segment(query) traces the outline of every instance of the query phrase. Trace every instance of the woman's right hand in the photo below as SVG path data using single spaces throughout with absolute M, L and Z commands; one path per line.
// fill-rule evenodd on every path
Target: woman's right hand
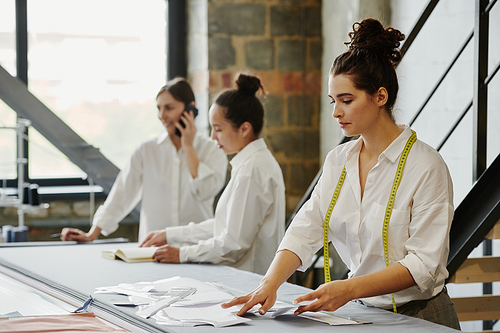
M 261 281 L 261 284 L 254 290 L 246 296 L 236 297 L 230 301 L 222 304 L 221 306 L 225 309 L 234 306 L 243 304 L 243 306 L 237 314 L 239 316 L 241 316 L 258 304 L 262 304 L 258 311 L 262 316 L 275 304 L 277 296 L 277 291 L 279 286 L 277 287 L 273 286 L 270 282 Z
M 140 245 L 140 247 L 162 246 L 167 244 L 166 235 L 166 231 L 164 230 L 158 230 L 154 231 L 151 231 L 143 241 Z
M 66 241 L 89 242 L 94 240 L 96 238 L 90 233 L 86 233 L 80 230 L 81 229 L 71 228 L 63 228 L 63 229 L 61 233 L 61 241 Z
M 279 288 L 292 274 L 301 264 L 300 258 L 294 253 L 288 250 L 280 250 L 276 255 L 267 272 L 261 281 L 259 286 L 246 296 L 237 297 L 232 300 L 221 305 L 224 308 L 228 308 L 237 305 L 243 304 L 243 306 L 238 313 L 239 317 L 258 304 L 262 304 L 258 311 L 262 316 L 275 304 L 277 297 L 277 292 Z

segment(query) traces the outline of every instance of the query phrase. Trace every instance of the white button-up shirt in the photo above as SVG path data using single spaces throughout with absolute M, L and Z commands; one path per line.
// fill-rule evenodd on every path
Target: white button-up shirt
M 222 188 L 225 182 L 227 167 L 227 156 L 217 146 L 215 141 L 196 133 L 193 144 L 200 161 L 197 178 L 193 179 L 188 167 L 184 149 L 176 150 L 166 131 L 159 136 L 144 142 L 136 149 L 126 167 L 119 173 L 105 202 L 97 211 L 94 217 L 93 223 L 102 229 L 101 233 L 106 236 L 118 229 L 118 223 L 141 201 L 139 232 L 139 240 L 143 240 L 149 232 L 171 226 L 185 225 L 191 221 L 202 221 L 213 216 L 213 206 L 214 198 Z
M 232 167 L 230 180 L 218 202 L 215 213 L 215 218 L 198 223 L 192 223 L 183 227 L 171 227 L 166 229 L 167 243 L 188 242 L 194 244 L 180 247 L 180 262 L 209 262 L 219 264 L 225 264 L 249 271 L 264 274 L 271 262 L 284 233 L 285 223 L 285 188 L 281 168 L 267 147 L 264 139 L 258 139 L 249 144 L 233 157 L 230 163 Z
M 323 167 L 323 173 L 310 198 L 296 215 L 283 240 L 279 249 L 287 249 L 298 255 L 302 262 L 301 269 L 306 269 L 310 265 L 312 257 L 323 246 L 323 229 L 325 216 L 344 165 L 348 172 L 329 222 L 329 237 L 341 258 L 350 270 L 350 277 L 365 275 L 385 268 L 382 232 L 385 211 L 401 154 L 411 133 L 410 127 L 406 127 L 399 137 L 379 156 L 377 164 L 369 171 L 362 200 L 359 176 L 359 155 L 362 144 L 361 138 L 337 147 L 328 154 Z M 395 304 L 400 305 L 412 300 L 427 299 L 440 292 L 448 275 L 446 267 L 449 250 L 449 233 L 454 212 L 452 183 L 447 166 L 437 151 L 417 139 L 409 153 L 395 200 L 388 232 L 388 245 L 390 266 L 398 262 L 408 269 L 417 285 L 402 291 L 395 293 Z M 391 309 L 392 303 L 390 294 L 362 299 L 367 305 Z

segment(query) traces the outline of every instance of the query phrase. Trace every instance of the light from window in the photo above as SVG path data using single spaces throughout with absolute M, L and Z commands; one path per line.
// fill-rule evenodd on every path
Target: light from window
M 156 115 L 155 96 L 160 87 L 166 82 L 166 42 L 165 0 L 148 1 L 134 0 L 89 0 L 85 1 L 45 0 L 28 2 L 29 64 L 29 89 L 47 106 L 85 140 L 99 149 L 103 154 L 120 168 L 124 166 L 139 143 L 156 135 L 163 129 Z M 82 172 L 57 151 L 51 144 L 34 131 L 30 130 L 30 178 L 82 177 Z

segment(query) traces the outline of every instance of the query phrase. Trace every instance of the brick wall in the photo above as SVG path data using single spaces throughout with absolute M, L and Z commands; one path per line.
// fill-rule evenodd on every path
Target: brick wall
M 321 22 L 321 1 L 317 0 L 295 1 L 277 0 L 228 1 L 224 0 L 191 0 L 189 11 L 189 78 L 193 83 L 198 103 L 205 101 L 206 110 L 214 96 L 223 89 L 233 87 L 235 78 L 238 72 L 245 72 L 259 76 L 268 94 L 262 101 L 266 112 L 266 127 L 262 135 L 282 168 L 285 179 L 287 198 L 287 213 L 292 212 L 319 169 L 319 100 L 322 92 L 321 81 L 322 51 Z M 207 51 L 204 56 L 203 49 Z

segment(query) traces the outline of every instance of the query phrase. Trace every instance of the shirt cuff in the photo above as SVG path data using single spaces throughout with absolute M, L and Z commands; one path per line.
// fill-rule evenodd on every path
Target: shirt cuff
M 203 189 L 206 189 L 206 184 L 207 179 L 211 177 L 214 173 L 212 169 L 207 165 L 201 162 L 200 162 L 198 166 L 198 174 L 196 178 L 190 178 L 188 183 L 190 189 L 192 193 L 196 193 L 201 198 L 205 200 L 209 198 L 204 198 Z M 210 191 L 211 195 L 213 198 L 213 195 Z
M 177 243 L 180 242 L 185 241 L 184 233 L 185 227 L 183 226 L 177 226 L 173 227 L 168 227 L 164 230 L 166 230 L 166 236 L 167 244 Z
M 188 262 L 188 251 L 187 246 L 181 246 L 179 250 L 179 259 L 180 263 L 184 263 Z
M 200 162 L 198 166 L 198 177 L 195 179 L 199 179 L 201 180 L 210 176 L 214 173 L 212 169 L 206 164 L 202 162 Z
M 118 229 L 118 223 L 117 223 L 113 220 L 107 217 L 105 212 L 102 207 L 99 207 L 94 216 L 93 223 L 91 223 L 95 226 L 99 227 L 101 230 L 101 234 L 105 236 L 108 236 Z
M 421 260 L 415 254 L 409 253 L 404 259 L 399 262 L 408 269 L 413 278 L 416 283 L 418 288 L 422 293 L 426 293 L 428 291 L 433 289 L 436 281 L 429 272 Z

